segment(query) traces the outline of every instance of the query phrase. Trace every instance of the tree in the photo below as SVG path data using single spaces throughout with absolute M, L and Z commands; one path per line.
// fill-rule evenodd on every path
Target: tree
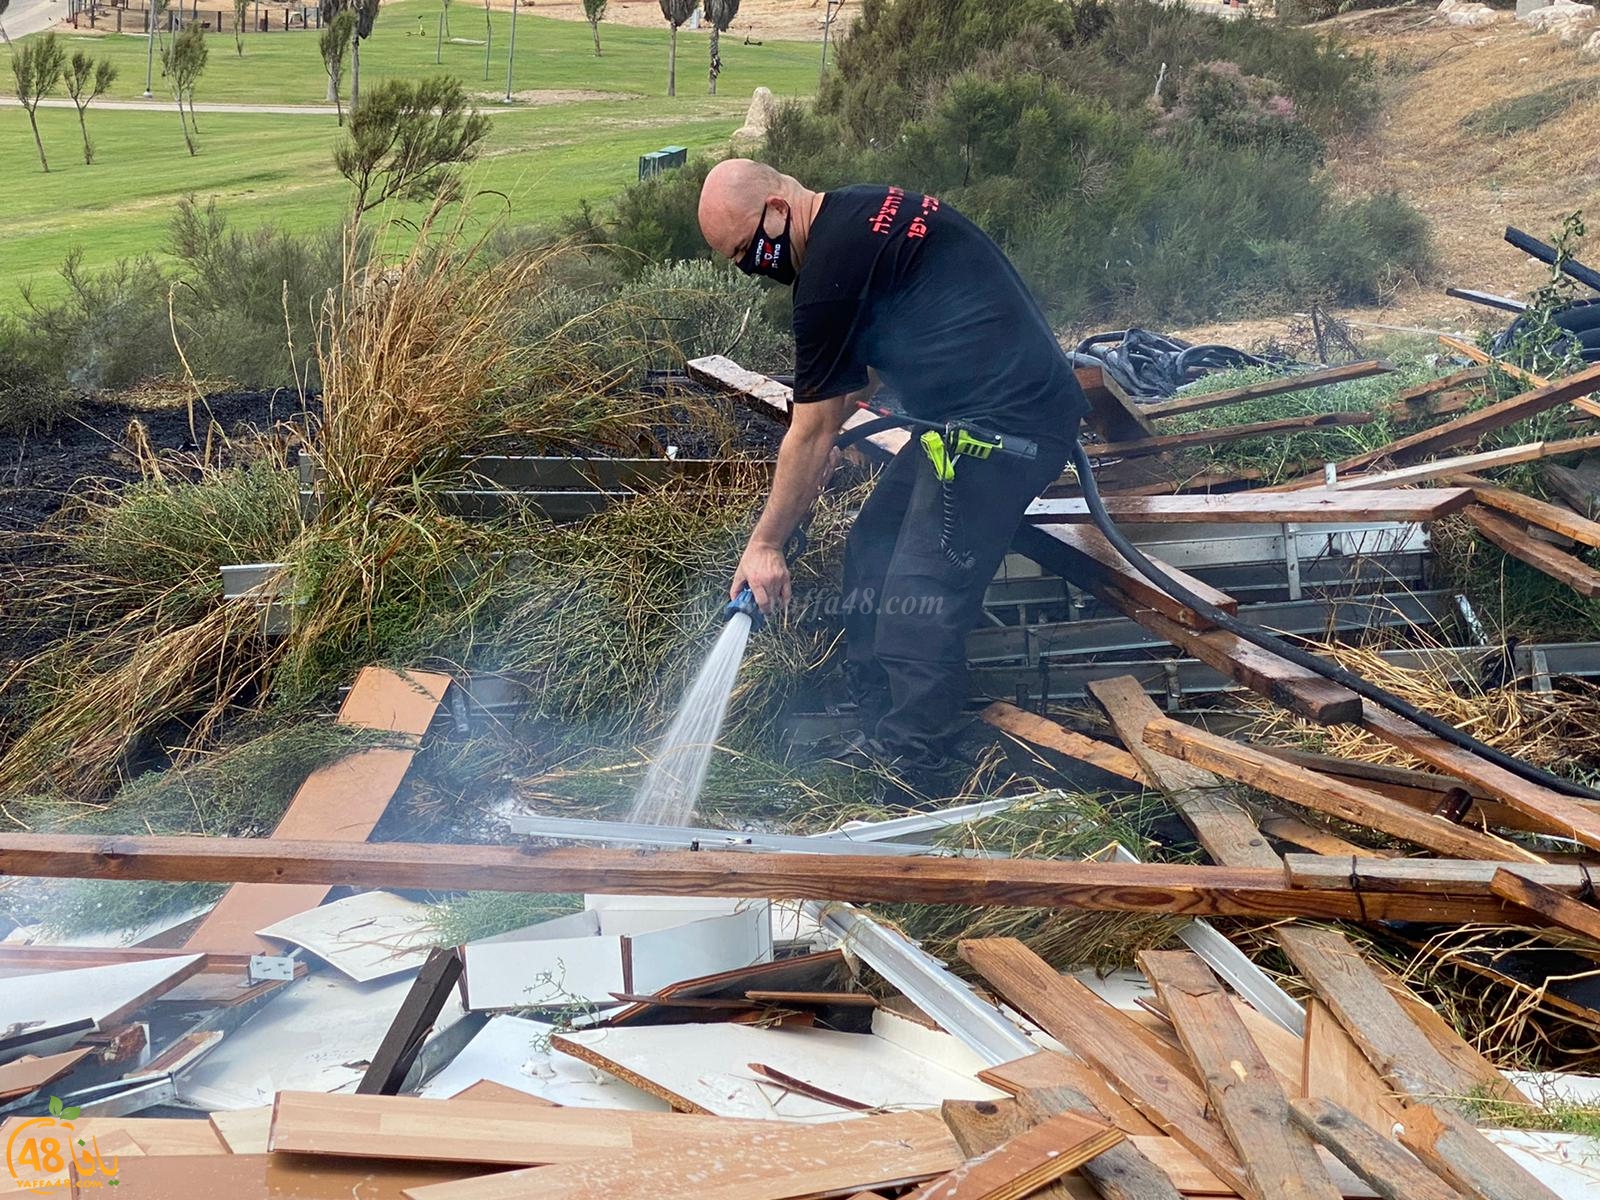
M 491 122 L 470 104 L 460 81 L 447 76 L 417 81 L 387 79 L 353 104 L 345 138 L 334 150 L 334 165 L 355 187 L 354 217 L 357 221 L 366 212 L 392 199 L 452 199 L 460 186 L 455 167 L 475 159 Z
M 85 112 L 88 106 L 106 92 L 117 77 L 117 68 L 108 60 L 95 60 L 81 50 L 74 52 L 65 75 L 65 86 L 77 110 L 83 142 L 85 165 L 93 165 L 93 147 L 86 128 Z
M 441 8 L 442 34 L 445 39 L 449 39 L 451 36 L 449 26 L 449 11 L 451 0 L 441 0 Z
M 0 42 L 10 46 L 10 40 L 4 28 L 3 20 L 0 20 Z M 9 6 L 10 0 L 0 0 L 0 17 L 2 19 Z
M 42 99 L 55 88 L 64 73 L 65 49 L 53 30 L 38 38 L 24 41 L 12 49 L 11 65 L 19 101 L 28 113 L 43 170 L 48 173 L 49 167 L 37 124 L 36 114 Z
M 379 0 L 350 0 L 350 6 L 356 15 L 356 21 L 351 49 L 352 57 L 352 75 L 351 98 L 353 111 L 359 101 L 360 95 L 360 42 L 371 35 L 379 8 Z
M 601 44 L 598 29 L 599 23 L 605 16 L 608 0 L 583 0 L 584 13 L 592 31 L 596 57 L 602 56 Z
M 669 63 L 669 96 L 675 96 L 676 40 L 679 27 L 690 19 L 698 5 L 698 0 L 658 0 L 664 17 L 671 26 L 672 36 Z
M 490 70 L 492 39 L 492 20 L 490 4 L 490 0 L 484 0 L 484 8 L 486 27 L 483 78 L 488 81 Z
M 715 95 L 717 91 L 717 81 L 721 70 L 720 47 L 720 34 L 727 31 L 738 12 L 741 0 L 704 0 L 705 15 L 711 25 L 710 50 L 709 94 Z
M 335 14 L 329 22 L 325 24 L 319 36 L 319 48 L 329 80 L 329 90 L 336 105 L 339 125 L 343 127 L 344 119 L 340 89 L 344 60 L 351 47 L 357 19 L 356 14 L 348 9 L 342 9 Z
M 237 54 L 241 59 L 244 55 L 244 45 L 243 34 L 248 16 L 250 4 L 250 0 L 234 0 L 233 4 L 234 22 L 234 36 Z
M 194 88 L 207 63 L 209 49 L 200 22 L 192 21 L 184 25 L 162 52 L 163 70 L 175 97 L 186 144 L 191 157 L 199 152 L 192 132 L 198 134 L 193 105 Z M 185 99 L 190 107 L 187 122 L 184 116 Z

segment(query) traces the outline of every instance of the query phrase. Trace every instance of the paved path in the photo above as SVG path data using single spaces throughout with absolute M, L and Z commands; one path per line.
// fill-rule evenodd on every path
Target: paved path
M 1 21 L 8 37 L 15 39 L 45 30 L 67 19 L 67 6 L 65 0 L 13 0 Z

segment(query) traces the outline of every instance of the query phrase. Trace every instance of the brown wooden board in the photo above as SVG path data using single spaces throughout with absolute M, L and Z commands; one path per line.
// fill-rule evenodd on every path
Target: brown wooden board
M 1073 1113 L 1062 1113 L 1053 1116 L 977 1158 L 968 1161 L 946 1175 L 928 1183 L 912 1194 L 913 1200 L 1020 1200 L 1073 1170 L 1122 1141 L 1124 1135 L 1118 1130 Z
M 1579 514 L 1564 506 L 1543 501 L 1471 476 L 1465 476 L 1455 482 L 1472 488 L 1474 497 L 1479 504 L 1513 516 L 1591 547 L 1600 547 L 1600 523 Z
M 1559 499 L 1579 514 L 1591 519 L 1600 514 L 1600 481 L 1591 470 L 1584 469 L 1582 465 L 1577 469 L 1566 467 L 1553 463 L 1541 464 L 1540 476 L 1547 491 Z
M 1415 1100 L 1470 1097 L 1480 1081 L 1438 1052 L 1347 938 L 1332 929 L 1297 927 L 1292 938 L 1281 943 L 1301 975 L 1333 1013 L 1382 1078 L 1402 1094 Z
M 1600 436 L 1586 436 L 1577 438 L 1553 441 L 1539 441 L 1412 464 L 1373 473 L 1356 473 L 1335 483 L 1332 490 L 1357 490 L 1370 492 L 1383 489 L 1407 487 L 1455 476 L 1464 473 L 1514 465 L 1600 449 Z M 1273 491 L 1293 491 L 1302 485 L 1298 482 Z
M 1341 863 L 1320 855 L 1291 854 L 1285 857 L 1285 876 L 1292 887 L 1332 890 L 1345 889 L 1373 893 L 1400 891 L 1411 893 L 1432 891 L 1465 897 L 1492 895 L 1494 874 L 1509 866 L 1519 876 L 1570 897 L 1581 894 L 1587 877 L 1581 865 L 1557 863 L 1511 865 L 1496 860 L 1450 860 L 1415 858 Z
M 1056 721 L 1031 713 L 1003 701 L 998 701 L 988 706 L 979 717 L 992 727 L 1017 738 L 1088 763 L 1133 783 L 1142 785 L 1148 781 L 1134 756 L 1118 747 L 1084 736 L 1066 728 Z
M 411 1067 L 463 973 L 464 964 L 462 951 L 455 947 L 434 947 L 421 967 L 355 1091 L 361 1094 L 393 1095 L 399 1092 Z
M 1180 397 L 1144 406 L 1145 415 L 1153 418 L 1197 411 L 1263 397 L 1302 391 L 1392 372 L 1395 368 L 1384 360 L 1369 360 L 1361 362 L 1330 367 L 1226 390 Z
M 1301 1095 L 1336 1102 L 1375 1129 L 1389 1130 L 1401 1117 L 1401 1103 L 1325 1004 L 1313 996 L 1307 1000 Z
M 1138 956 L 1139 963 L 1159 995 L 1191 1060 L 1196 1066 L 1217 1117 L 1237 1153 L 1249 1187 L 1242 1193 L 1253 1200 L 1340 1200 L 1340 1194 L 1322 1166 L 1310 1137 L 1290 1122 L 1289 1099 L 1267 1059 L 1240 1020 L 1220 982 L 1197 956 L 1187 951 L 1145 951 Z
M 1167 796 L 1213 861 L 1229 866 L 1271 869 L 1282 864 L 1258 830 L 1249 813 L 1231 798 L 1224 783 L 1213 774 L 1154 749 L 1143 740 L 1145 727 L 1164 716 L 1133 676 L 1122 676 L 1088 683 L 1088 691 L 1109 717 L 1113 728 L 1146 773 Z
M 1172 1181 L 1130 1138 L 1082 1164 L 1081 1170 L 1102 1200 L 1178 1200 L 1180 1194 Z M 1016 1102 L 1025 1114 L 1039 1121 L 1060 1112 L 1072 1112 L 1101 1119 L 1094 1106 L 1083 1093 L 1069 1086 L 1026 1090 L 1018 1094 Z
M 1538 1181 L 1461 1117 L 1441 1107 L 1420 1104 L 1408 1106 L 1400 1141 L 1431 1169 L 1464 1194 L 1477 1200 L 1561 1200 L 1555 1193 Z
M 1259 491 L 1214 495 L 1105 496 L 1106 511 L 1117 522 L 1156 524 L 1193 523 L 1209 524 L 1230 522 L 1266 524 L 1380 521 L 1431 521 L 1458 511 L 1472 500 L 1470 489 L 1455 488 L 1416 489 L 1367 493 L 1357 490 L 1309 489 L 1288 493 Z M 1026 519 L 1034 524 L 1083 523 L 1091 520 L 1085 500 L 1078 498 L 1036 500 L 1027 510 Z
M 1362 724 L 1368 731 L 1434 767 L 1474 783 L 1527 816 L 1545 823 L 1547 830 L 1572 838 L 1592 848 L 1600 848 L 1600 809 L 1525 780 L 1431 734 L 1403 718 L 1367 702 L 1363 709 Z
M 1600 943 L 1600 909 L 1526 878 L 1521 872 L 1502 868 L 1495 872 L 1490 885 L 1491 891 L 1501 898 L 1537 914 L 1541 920 Z
M 42 1057 L 28 1056 L 0 1066 L 0 1101 L 6 1101 L 34 1092 L 66 1075 L 91 1052 L 81 1049 Z
M 1162 1132 L 1084 1063 L 1053 1050 L 1045 1050 L 1024 1058 L 979 1070 L 978 1078 L 991 1086 L 1019 1097 L 1025 1093 L 1045 1091 L 1056 1093 L 1067 1091 L 1083 1096 L 1096 1112 L 1131 1136 L 1158 1136 Z
M 692 379 L 725 392 L 786 425 L 793 402 L 792 389 L 760 373 L 748 370 L 724 356 L 714 355 L 688 361 L 685 370 Z M 860 447 L 871 455 L 882 458 L 897 454 L 910 440 L 910 434 L 905 429 L 888 429 L 867 437 Z M 847 416 L 841 427 L 845 432 L 876 419 L 871 414 L 858 410 Z
M 913 1183 L 948 1172 L 962 1161 L 959 1150 L 942 1122 L 932 1114 L 909 1111 L 810 1126 L 781 1122 L 734 1122 L 705 1118 L 719 1124 L 756 1126 L 737 1135 L 712 1138 L 686 1135 L 654 1153 L 609 1156 L 557 1166 L 492 1175 L 468 1182 L 407 1189 L 408 1200 L 664 1200 L 804 1200 Z M 690 1122 L 698 1118 L 676 1116 L 667 1119 Z
M 1337 919 L 1504 922 L 1510 909 L 1500 900 L 1433 894 L 1358 895 L 1354 893 L 1292 889 L 1281 870 L 1049 860 L 817 855 L 799 869 L 793 854 L 709 854 L 698 852 L 379 843 L 306 843 L 264 839 L 180 837 L 107 838 L 60 835 L 0 834 L 0 874 L 47 877 L 227 881 L 335 882 L 354 886 L 433 889 L 790 898 L 867 902 L 900 901 L 1149 912 L 1178 916 L 1315 917 Z
M 1148 725 L 1143 736 L 1156 749 L 1250 786 L 1342 820 L 1407 840 L 1441 854 L 1459 858 L 1541 862 L 1541 857 L 1509 841 L 1467 829 L 1351 783 L 1320 775 L 1249 746 L 1164 718 Z
M 258 1153 L 204 1157 L 156 1155 L 126 1158 L 118 1164 L 115 1188 L 106 1187 L 104 1177 L 86 1179 L 72 1190 L 72 1200 L 276 1200 L 403 1200 L 406 1188 L 459 1180 L 484 1173 L 486 1169 L 465 1164 L 408 1164 L 350 1159 L 338 1160 L 292 1155 Z
M 703 1002 L 721 1002 L 732 1010 L 748 1007 L 746 995 L 751 986 L 813 991 L 846 986 L 851 978 L 842 950 L 829 951 L 783 959 L 681 981 L 668 986 L 651 998 L 630 1001 L 629 1006 L 610 1015 L 607 1020 L 610 1025 L 683 1023 L 704 1020 L 703 1013 L 689 1011 Z M 691 1002 L 690 1007 L 676 1007 Z
M 1351 843 L 1322 827 L 1296 817 L 1272 811 L 1264 812 L 1258 823 L 1261 832 L 1271 838 L 1316 854 L 1338 856 L 1373 857 L 1398 857 L 1399 851 L 1364 847 Z
M 313 772 L 303 783 L 275 830 L 273 838 L 365 841 L 388 806 L 444 696 L 451 677 L 438 673 L 414 671 L 399 672 L 371 665 L 360 672 L 337 717 L 340 724 L 388 732 L 410 744 L 403 746 L 382 746 L 361 750 Z M 229 889 L 185 943 L 185 949 L 279 955 L 282 948 L 257 937 L 255 931 L 318 906 L 327 896 L 328 886 L 315 884 L 279 888 L 244 883 Z
M 1430 380 L 1403 390 L 1396 395 L 1396 403 L 1412 404 L 1451 390 L 1486 381 L 1490 372 L 1481 367 L 1473 367 Z
M 1077 980 L 1062 976 L 1015 938 L 961 942 L 960 956 L 991 984 L 1005 1000 L 1102 1073 L 1131 1102 L 1195 1154 L 1212 1171 L 1243 1195 L 1253 1195 L 1245 1171 L 1226 1137 L 1209 1116 L 1207 1095 L 1191 1076 L 1171 1063 L 1166 1048 L 1135 1022 L 1118 1012 Z
M 1385 1200 L 1461 1200 L 1460 1194 L 1446 1184 L 1388 1137 L 1343 1107 L 1327 1099 L 1308 1099 L 1292 1101 L 1292 1115 L 1297 1124 L 1326 1147 Z
M 1600 571 L 1575 556 L 1530 536 L 1525 528 L 1477 506 L 1467 508 L 1465 514 L 1478 533 L 1509 555 L 1531 566 L 1587 598 L 1600 597 Z
M 747 1137 L 767 1123 L 686 1114 L 532 1106 L 518 1102 L 424 1099 L 419 1097 L 281 1092 L 276 1096 L 269 1142 L 270 1151 L 475 1164 L 528 1165 L 573 1162 L 600 1156 L 665 1153 L 685 1139 L 716 1140 Z

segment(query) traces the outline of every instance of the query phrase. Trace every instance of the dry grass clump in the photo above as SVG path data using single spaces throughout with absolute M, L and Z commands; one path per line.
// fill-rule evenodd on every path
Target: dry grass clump
M 1484 687 L 1477 679 L 1457 677 L 1443 665 L 1414 669 L 1390 663 L 1376 649 L 1322 642 L 1314 648 L 1351 671 L 1489 745 L 1541 766 L 1566 771 L 1600 761 L 1600 692 L 1585 684 L 1574 684 L 1575 690 L 1542 692 L 1506 686 Z M 1310 723 L 1249 696 L 1241 701 L 1257 713 L 1252 737 L 1303 744 L 1327 754 L 1372 763 L 1410 764 L 1411 756 L 1356 725 L 1326 726 Z

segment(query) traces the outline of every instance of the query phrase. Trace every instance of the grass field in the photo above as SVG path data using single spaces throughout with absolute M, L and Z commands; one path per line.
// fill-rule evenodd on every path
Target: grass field
M 200 154 L 188 156 L 171 101 L 153 103 L 151 111 L 90 110 L 89 121 L 97 162 L 84 166 L 75 113 L 70 109 L 40 109 L 40 124 L 52 170 L 41 172 L 26 115 L 19 107 L 0 107 L 0 279 L 0 309 L 16 308 L 20 284 L 32 283 L 42 295 L 59 288 L 57 268 L 75 246 L 90 266 L 162 248 L 173 202 L 185 193 L 217 198 L 221 209 L 241 228 L 265 221 L 316 228 L 339 220 L 350 190 L 332 167 L 331 148 L 340 134 L 334 116 L 199 113 Z M 574 210 L 583 198 L 602 205 L 636 175 L 638 155 L 669 143 L 716 150 L 741 123 L 753 88 L 764 84 L 780 96 L 807 95 L 816 83 L 817 48 L 804 42 L 746 46 L 725 38 L 719 97 L 707 96 L 705 35 L 679 32 L 678 96 L 666 93 L 668 31 L 602 26 L 603 57 L 595 58 L 587 25 L 525 16 L 518 16 L 516 86 L 518 92 L 553 89 L 606 93 L 606 98 L 508 106 L 484 99 L 494 123 L 482 157 L 467 175 L 468 190 L 503 192 L 514 222 L 543 222 Z M 247 35 L 245 58 L 235 56 L 231 34 L 212 39 L 209 65 L 196 91 L 196 102 L 323 105 L 326 85 L 312 32 Z M 470 90 L 503 94 L 509 14 L 496 12 L 491 84 L 482 82 L 483 46 L 445 45 L 443 67 L 434 65 L 435 41 L 414 36 L 419 19 L 436 21 L 436 5 L 404 2 L 385 6 L 373 36 L 363 47 L 363 82 L 444 72 L 461 77 Z M 121 71 L 111 99 L 137 99 L 143 87 L 145 43 L 142 37 L 84 34 L 69 39 L 117 62 Z M 451 30 L 458 36 L 483 36 L 483 16 L 455 5 Z

